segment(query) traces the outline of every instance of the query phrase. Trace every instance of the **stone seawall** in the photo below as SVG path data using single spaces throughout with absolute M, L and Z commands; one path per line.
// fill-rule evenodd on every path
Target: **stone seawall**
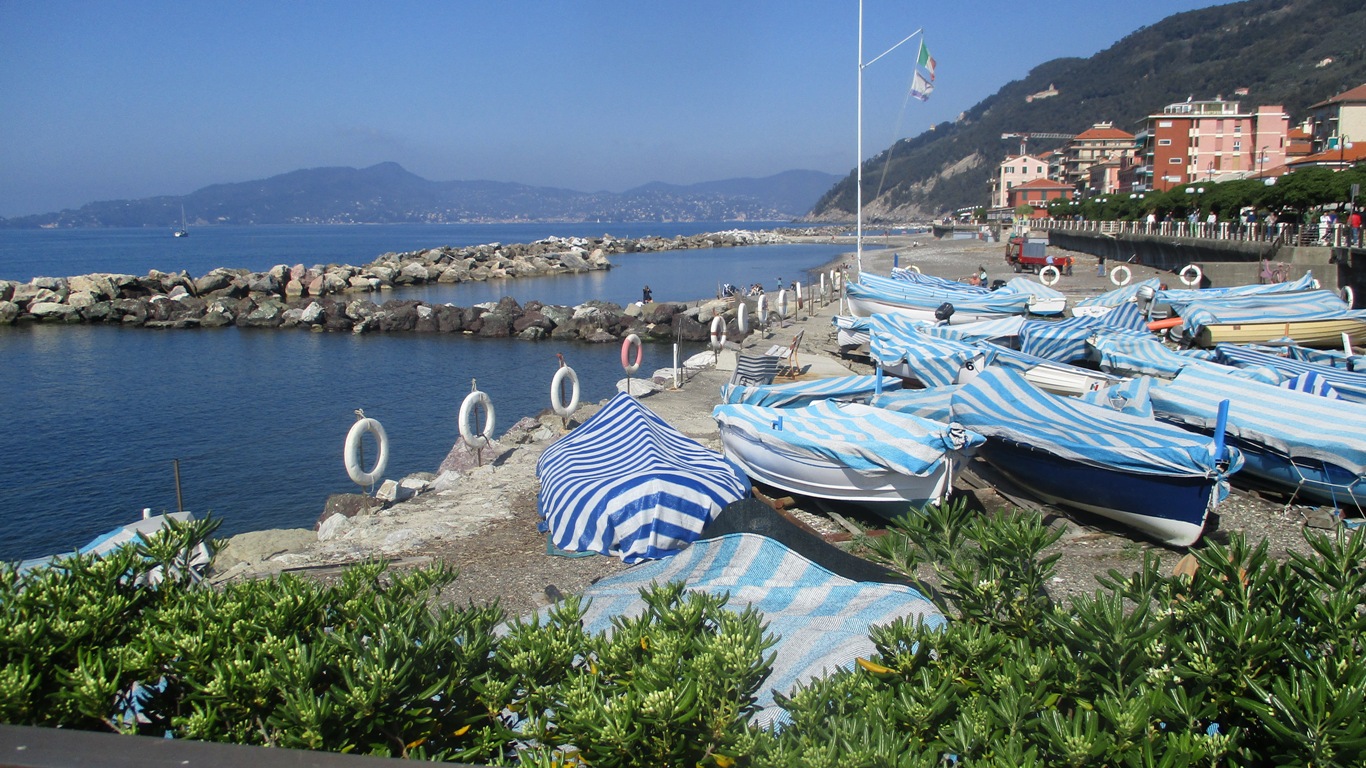
M 386 254 L 367 265 L 278 265 L 264 272 L 220 268 L 194 279 L 187 273 L 97 274 L 69 277 L 38 277 L 28 282 L 0 281 L 0 325 L 30 322 L 61 323 L 101 323 L 144 328 L 255 327 L 295 327 L 331 331 L 414 331 L 459 332 L 492 337 L 572 337 L 602 342 L 646 329 L 661 324 L 676 324 L 686 340 L 701 340 L 707 333 L 674 316 L 686 317 L 684 305 L 652 304 L 634 316 L 615 304 L 592 302 L 578 308 L 546 307 L 533 303 L 524 308 L 512 300 L 466 308 L 394 299 L 378 304 L 359 295 L 416 285 L 442 284 L 585 272 L 612 268 L 609 255 L 791 242 L 791 237 L 781 233 L 735 230 L 683 237 L 622 239 L 549 238 L 527 244 L 493 244 Z

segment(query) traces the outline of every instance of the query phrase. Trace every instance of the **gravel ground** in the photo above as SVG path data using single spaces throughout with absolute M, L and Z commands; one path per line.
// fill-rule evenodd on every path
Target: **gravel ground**
M 454 605 L 499 603 L 509 616 L 523 616 L 560 595 L 576 594 L 598 579 L 625 569 L 616 558 L 597 556 L 574 558 L 548 554 L 545 535 L 537 530 L 535 459 L 550 440 L 531 441 L 519 445 L 501 467 L 495 467 L 501 512 L 462 526 L 452 521 L 460 518 L 462 499 L 485 490 L 486 477 L 450 489 L 426 503 L 429 493 L 385 511 L 393 527 L 402 529 L 408 516 L 420 516 L 425 503 L 451 528 L 449 533 L 405 549 L 370 552 L 398 558 L 397 566 L 441 560 L 459 569 L 460 577 L 443 595 L 443 600 Z M 1149 550 L 1158 553 L 1167 572 L 1186 552 L 1157 545 L 1099 518 L 1038 504 L 994 477 L 987 467 L 976 467 L 981 487 L 967 490 L 973 503 L 988 511 L 1037 508 L 1065 532 L 1053 549 L 1061 555 L 1050 591 L 1057 600 L 1097 590 L 1096 576 L 1115 569 L 1128 574 Z M 1013 277 L 1002 260 L 1003 244 L 974 241 L 937 241 L 927 236 L 885 239 L 877 235 L 865 239 L 864 267 L 871 272 L 887 274 L 894 251 L 871 249 L 894 247 L 902 265 L 914 264 L 927 273 L 950 278 L 967 277 L 983 265 L 992 279 Z M 1277 558 L 1291 551 L 1309 552 L 1301 534 L 1306 520 L 1321 517 L 1311 509 L 1237 491 L 1221 508 L 1217 526 L 1205 538 L 1218 541 L 1237 531 L 1253 541 L 1267 540 Z M 663 391 L 642 401 L 675 426 L 712 448 L 720 448 L 709 413 L 728 374 L 709 370 L 700 372 L 679 391 Z M 1114 286 L 1096 274 L 1096 258 L 1074 253 L 1075 272 L 1055 285 L 1073 300 L 1102 293 Z M 838 356 L 829 319 L 834 308 L 825 308 L 797 325 L 808 329 L 801 354 Z M 847 536 L 845 524 L 815 508 L 798 508 L 794 514 L 829 538 Z M 235 578 L 272 571 L 260 561 L 249 566 L 238 564 Z M 852 512 L 843 516 L 855 526 L 877 527 L 883 524 Z M 290 561 L 327 564 L 347 561 L 333 549 L 329 557 Z M 1170 283 L 1172 275 L 1134 267 L 1135 281 L 1159 274 Z M 771 343 L 787 342 L 797 332 L 795 327 L 776 332 Z M 353 550 L 347 556 L 353 560 L 366 553 Z M 225 570 L 235 561 L 231 558 L 218 566 Z M 321 576 L 326 566 L 310 565 Z M 542 417 L 542 424 L 553 424 L 553 418 Z M 853 263 L 852 255 L 838 260 Z

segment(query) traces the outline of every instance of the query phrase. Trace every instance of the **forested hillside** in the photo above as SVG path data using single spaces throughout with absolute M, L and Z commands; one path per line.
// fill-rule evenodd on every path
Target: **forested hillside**
M 1117 128 L 1136 133 L 1144 117 L 1180 100 L 1224 97 L 1250 109 L 1263 104 L 1282 104 L 1295 124 L 1304 119 L 1307 106 L 1366 82 L 1366 4 L 1358 0 L 1250 0 L 1175 15 L 1139 30 L 1089 59 L 1071 58 L 1048 61 L 966 111 L 959 119 L 898 143 L 864 163 L 865 220 L 904 221 L 928 218 L 956 208 L 985 204 L 989 177 L 1004 156 L 1018 152 L 1018 142 L 1001 140 L 1001 133 L 1030 132 L 1078 133 L 1101 121 L 1112 121 Z M 852 172 L 819 200 L 810 217 L 820 220 L 848 220 L 854 216 L 856 175 Z M 1035 140 L 1028 145 L 1031 152 L 1056 148 L 1063 142 Z M 1051 87 L 1059 91 L 1056 96 L 1027 102 L 1025 97 Z M 1247 87 L 1246 97 L 1234 92 Z

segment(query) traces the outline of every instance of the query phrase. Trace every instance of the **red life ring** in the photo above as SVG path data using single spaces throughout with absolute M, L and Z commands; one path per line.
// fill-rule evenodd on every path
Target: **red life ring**
M 626 337 L 623 341 L 621 349 L 621 363 L 627 374 L 630 375 L 636 373 L 641 365 L 643 354 L 642 344 L 640 339 L 636 334 L 632 333 Z M 634 361 L 632 362 L 630 358 L 630 350 L 633 345 L 635 350 Z

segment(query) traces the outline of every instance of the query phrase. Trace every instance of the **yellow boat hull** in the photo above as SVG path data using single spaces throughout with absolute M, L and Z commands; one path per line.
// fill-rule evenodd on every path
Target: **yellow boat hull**
M 1342 344 L 1342 333 L 1354 338 L 1366 337 L 1366 321 L 1350 318 L 1244 323 L 1220 323 L 1205 325 L 1198 332 L 1194 340 L 1197 346 L 1208 348 L 1220 343 L 1246 344 L 1272 341 L 1288 337 L 1303 346 L 1327 348 L 1340 348 Z

